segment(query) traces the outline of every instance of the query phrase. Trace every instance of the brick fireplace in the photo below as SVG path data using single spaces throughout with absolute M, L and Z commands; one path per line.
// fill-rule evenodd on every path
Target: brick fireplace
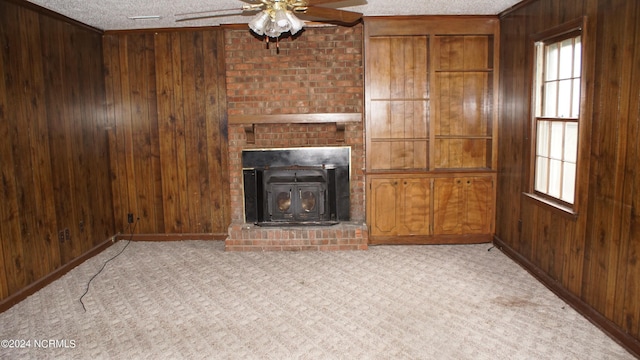
M 227 251 L 367 250 L 368 232 L 365 222 L 364 136 L 362 115 L 363 105 L 362 24 L 351 27 L 305 27 L 304 31 L 295 37 L 280 40 L 278 48 L 272 43 L 268 45 L 251 35 L 246 28 L 238 29 L 230 28 L 225 31 L 225 50 L 228 118 L 228 144 L 231 197 L 231 221 L 225 246 Z M 243 150 L 312 148 L 316 147 L 333 147 L 348 148 L 350 152 L 348 196 L 350 204 L 348 220 L 329 225 L 312 225 L 258 226 L 254 220 L 246 221 L 242 156 Z
M 345 145 L 335 143 L 337 129 L 335 124 L 263 124 L 255 127 L 255 144 L 247 144 L 245 127 L 240 125 L 229 125 L 229 152 L 232 221 L 225 245 L 227 251 L 332 250 L 367 250 L 368 233 L 365 221 L 364 197 L 363 152 L 362 127 L 360 123 L 346 125 Z M 313 148 L 317 145 L 343 147 L 348 144 L 351 151 L 349 202 L 349 220 L 327 225 L 306 225 L 258 226 L 254 221 L 248 222 L 245 213 L 245 199 L 242 158 L 242 151 L 250 149 L 291 149 L 293 144 L 299 145 L 302 141 L 304 148 Z M 319 139 L 323 139 L 324 144 L 318 144 Z M 312 147 L 309 143 L 310 138 L 314 143 Z

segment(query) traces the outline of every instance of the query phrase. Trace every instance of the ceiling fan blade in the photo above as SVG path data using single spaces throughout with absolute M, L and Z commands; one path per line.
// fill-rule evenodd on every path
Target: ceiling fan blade
M 362 18 L 362 13 L 334 9 L 322 7 L 308 6 L 306 10 L 302 10 L 296 13 L 304 14 L 312 17 L 316 17 L 342 23 L 350 24 L 356 22 Z

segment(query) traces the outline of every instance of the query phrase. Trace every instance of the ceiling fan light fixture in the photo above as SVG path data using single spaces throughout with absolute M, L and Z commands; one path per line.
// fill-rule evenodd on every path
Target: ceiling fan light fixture
M 267 25 L 264 34 L 269 37 L 273 38 L 277 38 L 281 35 L 282 31 L 279 30 L 275 21 L 271 20 L 267 22 Z
M 299 19 L 290 11 L 286 11 L 286 16 L 290 23 L 290 31 L 293 36 L 295 34 L 303 28 L 304 24 L 304 22 Z
M 287 29 L 282 32 L 284 32 L 288 31 L 291 26 L 291 24 L 287 16 L 287 11 L 285 10 L 280 8 L 275 11 L 274 20 L 276 24 L 279 29 Z
M 265 11 L 262 11 L 255 16 L 248 24 L 248 25 L 252 31 L 261 36 L 264 35 L 271 20 L 269 13 Z

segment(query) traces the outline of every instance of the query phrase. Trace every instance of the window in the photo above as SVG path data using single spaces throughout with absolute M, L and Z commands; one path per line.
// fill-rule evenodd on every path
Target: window
M 582 64 L 581 35 L 579 31 L 574 31 L 565 35 L 536 43 L 536 55 L 534 112 L 535 151 L 533 184 L 534 182 L 534 193 L 572 207 L 575 201 L 578 148 L 578 130 L 580 113 L 581 65 Z

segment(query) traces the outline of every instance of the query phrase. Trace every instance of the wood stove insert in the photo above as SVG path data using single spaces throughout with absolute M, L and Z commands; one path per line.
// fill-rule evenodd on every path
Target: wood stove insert
M 319 148 L 276 149 L 264 150 L 243 150 L 243 173 L 246 222 L 264 226 L 307 225 L 332 225 L 349 220 L 349 169 L 350 149 L 343 147 L 325 147 Z

